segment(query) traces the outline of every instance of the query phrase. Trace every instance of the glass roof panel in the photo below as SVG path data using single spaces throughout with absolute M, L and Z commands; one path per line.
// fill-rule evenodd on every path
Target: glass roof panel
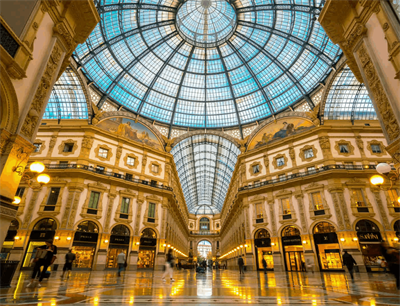
M 341 120 L 377 120 L 377 116 L 371 100 L 364 84 L 358 82 L 356 78 L 348 66 L 346 65 L 336 76 L 333 82 L 326 101 L 324 116 L 326 119 Z
M 215 214 L 220 212 L 222 208 L 232 175 L 240 150 L 232 143 L 226 139 L 215 135 L 197 135 L 185 139 L 176 145 L 171 152 L 173 155 L 189 212 L 195 214 Z
M 65 71 L 56 82 L 53 88 L 46 108 L 42 119 L 88 119 L 88 108 L 87 101 L 79 80 L 76 74 L 70 66 Z
M 190 127 L 209 128 L 236 126 L 265 118 L 283 110 L 299 101 L 312 92 L 330 71 L 330 67 L 336 63 L 341 54 L 340 48 L 331 42 L 317 20 L 323 1 L 309 0 L 259 1 L 193 0 L 180 1 L 174 0 L 95 0 L 101 20 L 85 43 L 77 47 L 74 57 L 89 80 L 93 81 L 98 90 L 118 104 L 142 116 L 173 125 Z M 227 114 L 218 120 L 218 114 Z

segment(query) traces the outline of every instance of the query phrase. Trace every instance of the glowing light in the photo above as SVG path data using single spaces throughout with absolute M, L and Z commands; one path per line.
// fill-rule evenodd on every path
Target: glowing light
M 396 236 L 393 240 L 393 241 L 398 242 L 399 240 L 398 236 L 397 238 Z
M 163 244 L 163 247 L 166 247 L 166 244 Z
M 376 304 L 375 299 L 371 299 L 370 302 L 370 306 L 376 306 Z
M 15 240 L 19 240 L 21 238 L 19 236 L 15 236 L 14 238 Z
M 243 248 L 243 245 L 240 245 L 240 248 Z
M 302 243 L 305 244 L 308 242 L 305 240 L 303 240 Z
M 381 163 L 376 166 L 376 168 L 377 172 L 381 174 L 386 174 L 390 172 L 391 170 L 391 166 L 386 163 Z
M 170 244 L 168 244 L 167 246 L 169 249 L 170 245 Z
M 400 195 L 397 200 L 398 202 L 399 204 L 400 202 Z
M 281 298 L 278 297 L 277 299 L 277 303 L 278 305 L 282 305 L 282 301 Z
M 271 246 L 275 246 L 275 242 L 274 244 L 272 241 Z
M 61 238 L 59 236 L 55 236 L 54 238 L 55 240 L 59 240 Z
M 378 175 L 375 175 L 370 178 L 370 180 L 371 184 L 375 186 L 378 186 L 383 184 L 384 182 L 384 178 L 382 176 Z
M 30 166 L 30 171 L 34 172 L 39 173 L 43 172 L 45 168 L 44 164 L 40 162 L 33 162 Z
M 98 297 L 95 297 L 93 303 L 95 304 L 93 305 L 98 305 L 99 299 Z
M 352 241 L 353 240 L 354 241 L 358 241 L 358 238 L 357 237 L 353 237 Z
M 14 204 L 19 204 L 21 202 L 21 198 L 19 196 L 15 196 L 14 199 L 15 200 L 11 203 Z
M 38 183 L 42 184 L 46 184 L 49 183 L 50 179 L 50 176 L 46 174 L 40 174 L 37 178 Z
M 134 298 L 132 295 L 130 298 L 129 304 L 133 304 L 134 302 Z
M 345 241 L 345 238 L 340 238 L 340 241 L 343 242 Z
M 140 245 L 140 242 L 136 242 L 136 245 Z
M 69 236 L 66 238 L 68 241 L 72 239 L 73 238 Z
M 248 246 L 246 243 L 245 245 L 246 249 Z
M 105 241 L 104 239 L 104 243 L 108 243 L 110 241 L 106 239 Z

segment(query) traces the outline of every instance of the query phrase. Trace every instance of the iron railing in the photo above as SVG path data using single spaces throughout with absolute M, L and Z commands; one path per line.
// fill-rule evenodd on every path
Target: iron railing
M 328 171 L 335 170 L 339 170 L 362 171 L 376 169 L 376 165 L 327 165 L 322 167 L 311 170 L 304 172 L 287 175 L 278 178 L 249 185 L 244 186 L 239 188 L 238 191 L 248 190 L 251 189 L 258 188 L 262 186 L 270 185 L 284 182 L 295 179 L 309 176 Z
M 193 235 L 219 235 L 219 231 L 191 231 L 190 234 Z
M 106 176 L 124 180 L 129 182 L 141 184 L 156 188 L 161 189 L 172 191 L 174 189 L 171 187 L 163 185 L 165 184 L 160 184 L 155 181 L 148 181 L 134 178 L 129 175 L 124 175 L 119 173 L 115 173 L 110 171 L 106 171 L 92 166 L 87 165 L 75 164 L 47 164 L 45 169 L 52 170 L 80 170 L 87 171 L 98 174 Z

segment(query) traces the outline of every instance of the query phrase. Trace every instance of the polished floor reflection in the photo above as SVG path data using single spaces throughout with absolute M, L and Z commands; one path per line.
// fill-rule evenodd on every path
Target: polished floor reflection
M 384 305 L 400 305 L 399 293 L 396 289 L 394 280 L 390 274 L 357 274 L 353 283 L 345 273 L 320 273 L 282 272 L 276 273 L 270 272 L 266 275 L 261 272 L 246 272 L 244 277 L 240 277 L 238 271 L 223 270 L 221 271 L 209 271 L 205 274 L 197 274 L 193 271 L 174 271 L 175 282 L 168 281 L 164 283 L 161 278 L 162 272 L 126 272 L 122 277 L 118 278 L 115 271 L 105 271 L 87 272 L 75 271 L 68 280 L 60 280 L 61 272 L 54 272 L 50 279 L 42 281 L 42 287 L 27 288 L 30 273 L 22 272 L 14 281 L 10 289 L 0 289 L 0 305 L 33 305 L 37 306 L 76 305 L 214 305 L 222 304 L 227 305 L 247 304 L 270 305 Z

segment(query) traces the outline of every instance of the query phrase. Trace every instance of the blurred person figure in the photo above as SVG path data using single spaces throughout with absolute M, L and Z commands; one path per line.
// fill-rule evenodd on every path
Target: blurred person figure
M 351 279 L 354 280 L 354 265 L 358 265 L 357 264 L 352 256 L 353 255 L 348 254 L 348 252 L 346 251 L 344 251 L 343 258 L 343 266 L 344 264 L 347 268 L 351 276 Z
M 70 273 L 72 270 L 72 264 L 75 259 L 76 259 L 76 255 L 74 253 L 73 254 L 71 249 L 69 249 L 67 254 L 65 256 L 65 263 L 63 268 L 63 272 L 61 276 L 62 280 L 64 277 L 64 275 L 67 270 L 67 280 L 69 277 Z
M 382 254 L 385 259 L 387 263 L 389 268 L 389 272 L 395 276 L 397 289 L 400 290 L 399 278 L 400 270 L 399 272 L 400 266 L 400 255 L 399 250 L 395 248 L 390 246 L 387 242 L 382 242 L 381 244 L 381 248 Z
M 168 274 L 170 277 L 170 281 L 172 282 L 176 281 L 173 278 L 173 274 L 174 258 L 172 254 L 172 249 L 169 249 L 167 254 L 166 257 L 165 267 L 165 271 L 162 276 L 163 283 L 164 282 L 167 280 L 165 278 Z
M 121 270 L 122 272 L 125 268 L 126 260 L 126 256 L 124 252 L 122 250 L 117 256 L 118 272 L 118 277 L 122 276 L 121 275 Z
M 56 258 L 57 251 L 57 247 L 53 244 L 53 240 L 49 240 L 45 242 L 47 244 L 37 248 L 36 256 L 37 256 L 34 260 L 35 264 L 31 278 L 31 280 L 27 286 L 27 287 L 31 287 L 37 275 L 39 279 L 37 287 L 41 287 L 41 283 L 46 274 L 48 267 L 53 263 Z M 42 266 L 42 272 L 40 270 Z

